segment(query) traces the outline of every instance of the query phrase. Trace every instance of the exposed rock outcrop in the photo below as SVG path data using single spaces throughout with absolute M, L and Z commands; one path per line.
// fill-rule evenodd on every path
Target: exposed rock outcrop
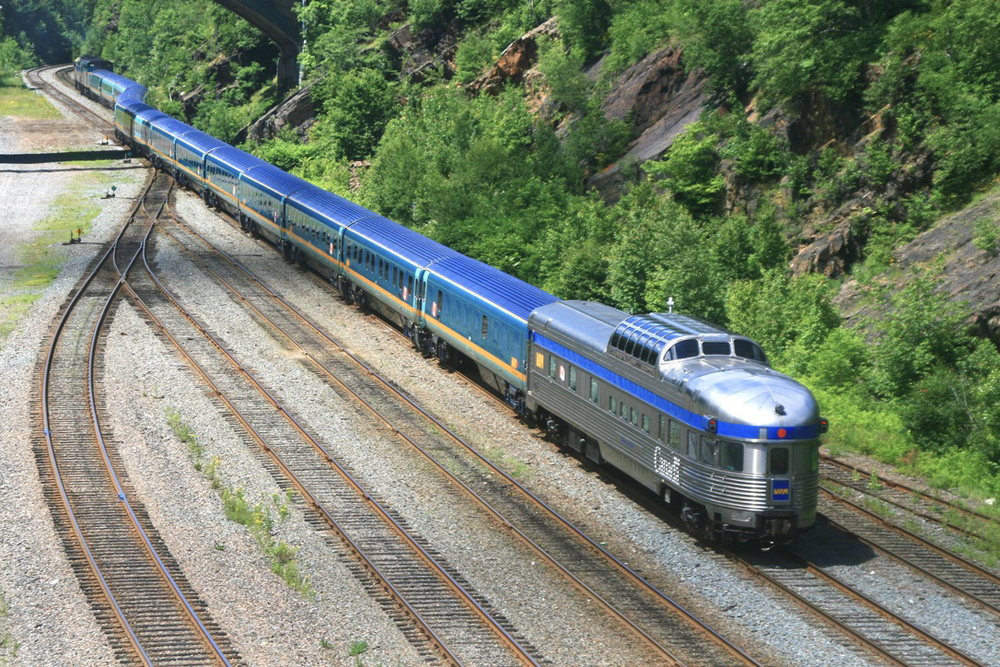
M 523 82 L 528 71 L 536 64 L 538 55 L 538 40 L 542 35 L 557 39 L 559 34 L 557 17 L 553 17 L 508 45 L 499 58 L 495 66 L 487 73 L 469 84 L 466 89 L 473 94 L 498 94 L 506 83 L 519 84 Z
M 914 270 L 923 268 L 932 270 L 941 280 L 938 290 L 957 302 L 965 302 L 965 307 L 971 312 L 970 323 L 975 325 L 996 344 L 1000 346 L 1000 256 L 989 253 L 977 247 L 975 241 L 977 224 L 1000 226 L 1000 192 L 995 192 L 969 207 L 950 216 L 894 253 L 894 263 L 902 273 L 902 279 L 893 279 L 892 288 L 901 289 Z M 836 302 L 850 323 L 866 315 L 878 315 L 879 306 L 866 302 L 863 291 L 855 280 L 844 283 Z
M 688 71 L 684 68 L 682 50 L 675 47 L 669 47 L 650 54 L 622 73 L 601 108 L 608 119 L 625 120 L 630 118 L 639 136 L 630 146 L 625 156 L 592 179 L 590 184 L 606 192 L 616 186 L 622 177 L 622 166 L 639 163 L 661 157 L 687 125 L 699 119 L 706 98 L 704 90 L 706 78 L 700 68 Z
M 283 129 L 291 128 L 303 139 L 315 121 L 316 110 L 311 95 L 311 85 L 303 88 L 267 112 L 259 119 L 240 132 L 235 141 L 239 143 L 249 139 L 258 142 L 273 138 Z
M 454 31 L 446 30 L 439 36 L 427 32 L 414 35 L 410 25 L 404 25 L 389 36 L 384 45 L 385 51 L 393 61 L 400 73 L 400 77 L 419 83 L 425 81 L 433 72 L 437 72 L 446 79 L 450 79 L 454 74 L 454 60 L 458 45 Z

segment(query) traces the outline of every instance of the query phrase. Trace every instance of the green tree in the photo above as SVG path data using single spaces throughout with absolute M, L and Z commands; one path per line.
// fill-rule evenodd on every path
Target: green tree
M 333 89 L 324 106 L 325 113 L 312 131 L 311 138 L 337 156 L 352 160 L 361 160 L 371 155 L 389 121 L 395 116 L 400 107 L 396 97 L 397 85 L 388 81 L 380 72 L 369 69 L 361 69 L 327 79 L 326 85 Z
M 660 161 L 651 161 L 644 164 L 643 168 L 651 177 L 660 178 L 673 193 L 677 201 L 682 204 L 695 216 L 706 216 L 719 211 L 725 187 L 724 179 L 719 172 L 719 156 L 716 149 L 719 139 L 714 133 L 704 133 L 700 124 L 690 127 L 676 139 L 664 158 Z
M 749 15 L 756 35 L 752 49 L 752 60 L 755 71 L 754 85 L 769 103 L 785 103 L 798 100 L 812 91 L 822 92 L 828 99 L 841 102 L 856 92 L 861 82 L 862 66 L 866 59 L 866 35 L 862 18 L 857 8 L 839 0 L 767 0 Z

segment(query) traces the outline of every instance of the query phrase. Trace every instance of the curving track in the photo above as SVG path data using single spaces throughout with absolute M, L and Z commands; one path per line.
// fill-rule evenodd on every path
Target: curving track
M 135 259 L 143 231 L 141 224 L 150 226 L 172 187 L 167 179 L 159 178 L 152 182 L 123 229 L 65 305 L 50 338 L 49 349 L 41 368 L 36 410 L 40 435 L 35 445 L 45 492 L 58 531 L 82 587 L 119 657 L 124 661 L 145 663 L 228 664 L 239 660 L 226 637 L 214 623 L 161 542 L 141 505 L 133 500 L 130 482 L 120 463 L 114 438 L 102 428 L 103 403 L 100 360 L 106 321 L 112 313 L 122 284 L 121 277 Z

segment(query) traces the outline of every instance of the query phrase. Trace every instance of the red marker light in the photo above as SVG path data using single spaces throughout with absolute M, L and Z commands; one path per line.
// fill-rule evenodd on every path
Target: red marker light
M 787 432 L 785 428 L 780 428 L 777 433 L 778 437 L 780 438 L 784 438 L 787 436 Z
M 707 426 L 707 430 L 712 433 L 716 433 L 718 426 L 716 419 L 710 419 Z

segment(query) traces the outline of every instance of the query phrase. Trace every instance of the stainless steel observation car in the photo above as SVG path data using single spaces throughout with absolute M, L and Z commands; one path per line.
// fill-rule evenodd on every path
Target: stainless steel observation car
M 662 313 L 634 316 L 597 302 L 558 301 L 534 310 L 528 323 L 530 328 L 527 409 L 540 416 L 574 448 L 595 461 L 610 463 L 677 506 L 682 517 L 720 540 L 758 541 L 764 548 L 791 540 L 815 521 L 818 486 L 818 435 L 825 427 L 812 394 L 799 383 L 769 367 L 762 349 L 754 342 L 688 316 Z

